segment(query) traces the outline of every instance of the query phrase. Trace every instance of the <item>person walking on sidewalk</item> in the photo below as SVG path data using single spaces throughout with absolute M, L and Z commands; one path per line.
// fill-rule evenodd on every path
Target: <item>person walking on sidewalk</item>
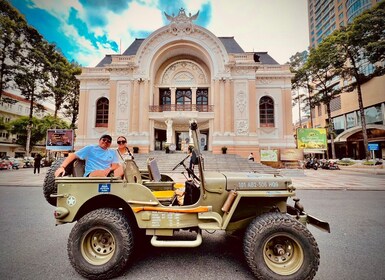
M 38 174 L 40 174 L 41 160 L 42 158 L 40 154 L 37 154 L 34 159 L 34 174 L 36 174 L 36 170 Z

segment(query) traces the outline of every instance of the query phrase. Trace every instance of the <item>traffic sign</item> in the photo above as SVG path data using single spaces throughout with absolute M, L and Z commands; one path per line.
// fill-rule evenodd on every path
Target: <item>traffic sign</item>
M 368 146 L 369 151 L 374 151 L 379 150 L 379 144 L 377 143 L 369 143 Z

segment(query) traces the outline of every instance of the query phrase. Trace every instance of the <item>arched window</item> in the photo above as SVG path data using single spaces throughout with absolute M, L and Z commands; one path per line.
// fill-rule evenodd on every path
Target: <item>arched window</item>
M 259 105 L 260 123 L 260 127 L 274 127 L 274 103 L 273 99 L 267 96 L 263 96 L 260 100 Z
M 206 88 L 199 88 L 197 91 L 196 95 L 196 99 L 197 109 L 199 112 L 208 112 L 208 89 Z
M 109 104 L 109 100 L 107 98 L 103 97 L 99 99 L 96 104 L 96 121 L 95 126 L 98 127 L 107 127 L 108 125 Z

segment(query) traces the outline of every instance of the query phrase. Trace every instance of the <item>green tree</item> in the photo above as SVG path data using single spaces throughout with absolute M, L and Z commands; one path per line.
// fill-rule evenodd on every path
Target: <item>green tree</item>
M 333 121 L 332 123 L 330 103 L 332 99 L 341 92 L 341 88 L 339 86 L 340 70 L 345 61 L 340 57 L 337 50 L 337 46 L 330 41 L 325 40 L 319 44 L 317 48 L 311 49 L 310 54 L 305 66 L 309 71 L 312 81 L 315 85 L 314 96 L 314 104 L 318 105 L 322 103 L 326 106 L 328 121 L 327 127 L 331 142 L 332 158 L 335 158 L 334 136 Z
M 80 82 L 76 77 L 76 75 L 80 75 L 81 74 L 81 70 L 80 66 L 76 63 L 72 61 L 71 75 L 70 79 L 68 81 L 69 90 L 67 95 L 66 102 L 63 106 L 64 110 L 64 116 L 65 116 L 71 119 L 71 128 L 74 129 L 76 128 L 76 123 L 78 119 L 79 109 L 80 84 Z
M 374 78 L 378 76 L 384 75 L 385 71 L 384 65 L 385 55 L 385 0 L 372 9 L 368 10 L 354 20 L 353 23 L 342 29 L 335 32 L 325 40 L 337 46 L 338 51 L 338 55 L 346 61 L 340 70 L 342 77 L 350 83 L 341 89 L 345 92 L 357 91 L 357 95 L 361 122 L 366 159 L 370 159 L 370 152 L 368 148 L 368 144 L 367 127 L 364 109 L 362 93 L 362 85 Z
M 292 85 L 292 90 L 294 90 L 298 93 L 294 100 L 294 105 L 298 103 L 301 111 L 301 107 L 300 105 L 303 101 L 305 104 L 305 106 L 309 108 L 309 116 L 311 124 L 311 127 L 313 127 L 313 122 L 312 109 L 314 108 L 313 95 L 313 86 L 311 82 L 311 75 L 310 71 L 307 67 L 306 62 L 308 58 L 308 51 L 304 51 L 300 53 L 298 52 L 290 58 L 290 68 L 292 73 L 294 73 L 294 77 L 291 79 Z M 298 92 L 302 89 L 306 89 L 307 95 L 301 94 Z
M 22 35 L 26 25 L 25 19 L 21 16 L 19 12 L 12 7 L 6 0 L 0 0 L 0 100 L 9 103 L 14 103 L 14 100 L 7 98 L 2 98 L 2 91 L 10 87 L 10 86 L 14 76 L 17 63 L 22 56 Z
M 24 98 L 29 101 L 30 105 L 29 117 L 30 121 L 26 128 L 27 128 L 26 152 L 30 151 L 31 127 L 33 124 L 33 116 L 34 110 L 44 110 L 44 107 L 37 102 L 43 100 L 48 96 L 41 94 L 48 77 L 46 70 L 47 62 L 47 58 L 45 55 L 45 50 L 47 50 L 47 44 L 39 33 L 33 27 L 27 27 L 25 34 L 26 38 L 24 43 L 25 47 L 25 54 L 20 61 L 17 68 L 17 72 L 14 79 L 17 86 Z
M 30 133 L 31 133 L 30 143 L 28 147 L 27 154 L 30 154 L 34 146 L 46 138 L 47 130 L 54 127 L 61 129 L 68 129 L 69 125 L 64 121 L 57 119 L 50 115 L 47 115 L 41 119 L 35 118 L 37 117 L 32 117 L 32 121 L 28 116 L 24 116 L 10 122 L 9 125 L 9 132 L 17 135 L 16 143 L 23 146 L 27 146 L 28 134 L 25 128 L 32 122 Z

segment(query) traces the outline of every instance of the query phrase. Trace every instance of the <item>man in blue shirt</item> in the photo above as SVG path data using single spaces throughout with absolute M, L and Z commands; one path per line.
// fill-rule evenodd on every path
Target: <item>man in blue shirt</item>
M 55 173 L 55 178 L 61 175 L 64 175 L 66 166 L 76 159 L 85 160 L 85 177 L 104 177 L 108 176 L 112 171 L 115 177 L 123 177 L 123 169 L 119 162 L 116 151 L 114 150 L 109 150 L 110 145 L 111 147 L 112 137 L 106 134 L 100 137 L 98 145 L 91 145 L 84 147 L 78 151 L 70 154 L 63 162 L 61 166 L 57 169 Z

